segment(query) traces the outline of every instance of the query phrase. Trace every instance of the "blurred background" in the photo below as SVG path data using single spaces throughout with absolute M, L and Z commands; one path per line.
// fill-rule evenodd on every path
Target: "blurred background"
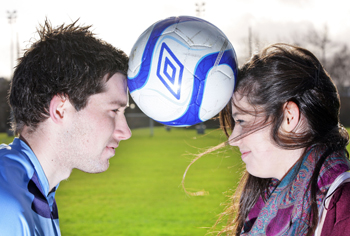
M 17 58 L 21 56 L 24 50 L 37 38 L 36 29 L 47 17 L 55 26 L 65 23 L 70 23 L 78 19 L 83 25 L 93 25 L 92 30 L 101 38 L 129 54 L 133 45 L 141 33 L 157 21 L 171 16 L 188 15 L 200 17 L 213 23 L 225 33 L 235 48 L 240 65 L 255 52 L 270 43 L 283 42 L 299 45 L 312 51 L 321 61 L 336 83 L 342 100 L 341 122 L 346 126 L 350 126 L 350 118 L 347 114 L 350 109 L 350 86 L 349 82 L 350 50 L 350 2 L 343 0 L 267 0 L 263 1 L 255 0 L 179 0 L 175 1 L 163 0 L 150 0 L 146 1 L 136 0 L 101 0 L 97 2 L 77 0 L 63 0 L 59 1 L 41 0 L 14 0 L 10 1 L 0 0 L 0 28 L 2 32 L 0 39 L 0 132 L 6 132 L 8 127 L 9 108 L 5 101 L 6 96 L 13 69 L 16 65 Z M 148 119 L 141 114 L 137 107 L 132 105 L 126 113 L 135 113 L 128 116 L 131 128 L 142 127 L 152 125 Z M 208 121 L 207 127 L 217 126 L 216 122 Z

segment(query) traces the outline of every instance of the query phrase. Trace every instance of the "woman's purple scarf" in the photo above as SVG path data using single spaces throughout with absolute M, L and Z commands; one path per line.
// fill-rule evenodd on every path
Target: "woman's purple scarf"
M 301 165 L 295 165 L 280 182 L 274 178 L 270 187 L 270 194 L 265 203 L 261 196 L 250 212 L 244 225 L 241 235 L 265 235 L 269 236 L 286 235 L 301 236 L 307 233 L 309 222 L 311 209 L 310 205 L 311 199 L 311 192 L 307 189 L 317 161 L 325 150 L 321 151 L 319 147 L 312 147 L 307 150 L 307 154 L 303 158 Z M 320 206 L 329 187 L 338 175 L 349 170 L 349 164 L 345 157 L 345 152 L 334 153 L 328 157 L 321 168 L 318 180 L 317 205 Z

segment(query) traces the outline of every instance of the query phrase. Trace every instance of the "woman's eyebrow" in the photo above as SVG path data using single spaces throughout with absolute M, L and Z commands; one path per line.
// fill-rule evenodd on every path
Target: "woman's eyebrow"
M 243 115 L 243 113 L 239 112 L 234 112 L 236 113 L 232 113 L 232 117 L 236 117 L 238 115 Z

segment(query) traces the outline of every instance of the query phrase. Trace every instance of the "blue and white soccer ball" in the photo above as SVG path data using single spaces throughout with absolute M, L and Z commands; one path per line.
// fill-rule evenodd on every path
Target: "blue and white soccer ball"
M 128 85 L 132 98 L 141 110 L 148 116 L 156 121 L 169 126 L 190 126 L 210 119 L 219 113 L 229 101 L 233 93 L 237 71 L 237 61 L 234 49 L 224 33 L 212 24 L 200 18 L 185 16 L 167 18 L 157 22 L 148 28 L 138 39 L 131 51 L 129 60 Z

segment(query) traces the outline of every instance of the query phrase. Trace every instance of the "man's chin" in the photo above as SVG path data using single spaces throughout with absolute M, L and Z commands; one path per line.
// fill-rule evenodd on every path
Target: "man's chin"
M 86 169 L 79 169 L 82 171 L 86 173 L 95 174 L 101 173 L 106 171 L 109 167 L 109 160 L 107 160 L 106 163 L 101 164 L 101 163 L 98 165 L 93 166 L 92 168 Z

